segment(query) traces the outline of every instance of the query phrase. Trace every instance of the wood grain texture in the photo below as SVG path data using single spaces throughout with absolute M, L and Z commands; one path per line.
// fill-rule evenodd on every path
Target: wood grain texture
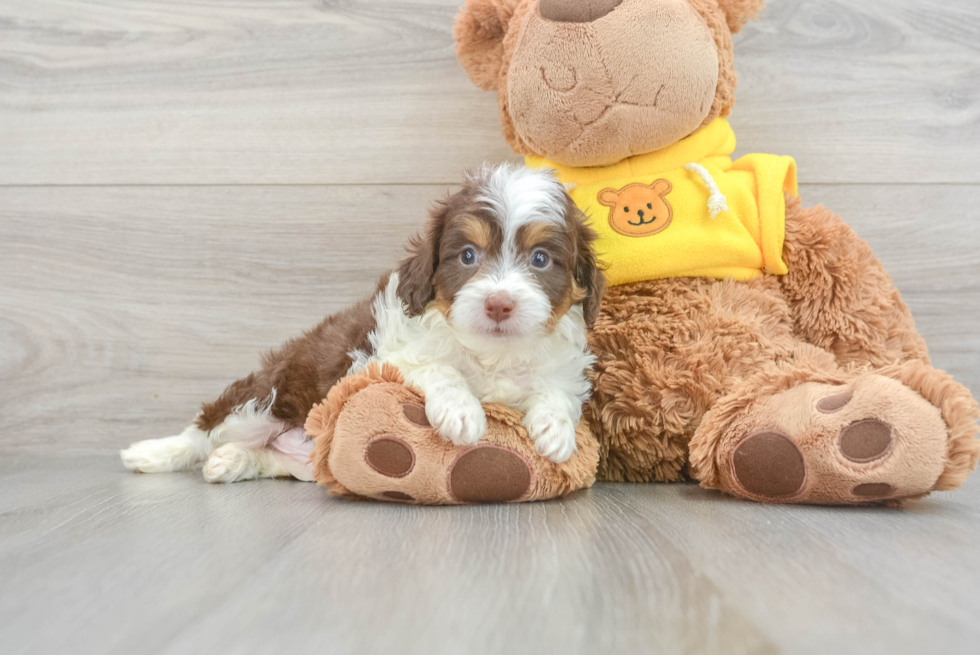
M 975 616 L 980 571 L 974 549 L 980 534 L 980 485 L 973 479 L 962 493 L 937 495 L 902 510 L 772 507 L 728 499 L 689 485 L 601 485 L 563 501 L 512 506 L 425 508 L 346 501 L 304 482 L 266 481 L 223 486 L 206 485 L 198 474 L 136 475 L 126 472 L 110 457 L 6 458 L 0 461 L 0 638 L 5 653 L 320 653 L 341 654 L 402 653 L 406 655 L 657 653 L 769 655 L 777 653 L 972 654 L 980 632 Z
M 421 227 L 429 202 L 448 191 L 440 186 L 364 187 L 228 187 L 0 188 L 0 382 L 5 390 L 5 411 L 0 414 L 0 452 L 44 453 L 56 444 L 60 450 L 115 449 L 134 440 L 177 433 L 195 414 L 199 404 L 257 365 L 258 354 L 372 292 L 377 278 L 400 259 L 407 238 Z M 869 240 L 906 297 L 931 348 L 936 364 L 980 392 L 980 340 L 975 327 L 980 321 L 980 259 L 975 252 L 980 236 L 980 187 L 813 187 L 801 190 L 807 203 L 831 206 Z
M 267 183 L 368 184 L 452 182 L 460 169 L 513 156 L 501 138 L 495 98 L 472 87 L 454 58 L 451 25 L 462 0 L 321 2 L 312 0 L 172 3 L 165 0 L 0 0 L 0 184 L 248 184 Z M 828 0 L 771 0 L 761 18 L 736 38 L 741 85 L 733 122 L 744 152 L 761 151 L 792 155 L 799 160 L 802 180 L 814 183 L 980 183 L 980 41 L 980 6 L 972 0 L 883 0 L 869 4 Z

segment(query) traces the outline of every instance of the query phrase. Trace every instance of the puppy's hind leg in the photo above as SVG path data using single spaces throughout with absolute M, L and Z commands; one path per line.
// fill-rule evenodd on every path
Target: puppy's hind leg
M 216 401 L 204 404 L 195 422 L 180 434 L 172 437 L 140 441 L 121 451 L 123 465 L 130 470 L 148 473 L 174 472 L 192 469 L 208 458 L 216 446 L 227 440 L 256 440 L 255 448 L 266 446 L 266 433 L 277 428 L 271 425 L 271 406 L 275 399 L 275 391 L 260 384 L 255 375 L 250 375 L 229 386 Z M 266 402 L 260 403 L 258 398 L 267 398 Z
M 206 459 L 212 450 L 211 442 L 207 434 L 196 425 L 190 425 L 179 435 L 170 437 L 140 441 L 121 451 L 122 462 L 127 469 L 147 473 L 156 473 L 182 471 L 190 469 Z
M 221 446 L 212 453 L 203 468 L 204 479 L 213 483 L 230 483 L 254 479 L 294 477 L 303 481 L 312 481 L 312 477 L 300 463 L 290 457 L 271 448 L 253 448 L 238 442 L 230 442 Z
M 302 427 L 277 418 L 273 411 L 276 395 L 274 389 L 269 397 L 260 401 L 254 398 L 236 408 L 218 425 L 211 432 L 211 440 L 217 447 L 207 460 L 203 470 L 204 477 L 208 482 L 227 483 L 255 479 L 292 476 L 305 481 L 312 481 L 309 469 L 298 459 L 290 456 L 273 447 L 273 443 L 287 436 L 292 437 L 291 441 L 305 442 L 305 433 Z

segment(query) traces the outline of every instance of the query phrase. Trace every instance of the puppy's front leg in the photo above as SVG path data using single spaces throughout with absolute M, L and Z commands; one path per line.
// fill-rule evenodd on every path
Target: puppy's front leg
M 487 426 L 486 416 L 478 399 L 474 396 L 461 374 L 455 368 L 439 366 L 431 366 L 408 371 L 405 376 L 408 383 L 420 389 L 425 396 L 425 409 L 428 420 L 443 438 L 457 445 L 474 445 L 484 436 Z
M 534 394 L 523 403 L 525 416 L 523 423 L 534 443 L 538 453 L 556 463 L 562 463 L 568 461 L 577 448 L 576 443 L 576 429 L 582 414 L 582 400 L 576 396 L 553 390 Z

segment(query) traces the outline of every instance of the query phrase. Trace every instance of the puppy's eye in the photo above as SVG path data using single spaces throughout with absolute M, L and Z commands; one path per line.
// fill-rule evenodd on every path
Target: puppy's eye
M 547 267 L 550 263 L 550 257 L 547 252 L 541 249 L 533 251 L 531 258 L 531 265 L 536 268 L 543 269 Z
M 648 209 L 652 209 L 652 203 L 648 203 L 647 206 Z
M 465 247 L 460 254 L 460 261 L 465 266 L 472 266 L 478 264 L 478 255 L 476 249 L 472 247 Z
M 624 211 L 625 213 L 629 213 L 630 211 L 629 207 L 624 207 Z

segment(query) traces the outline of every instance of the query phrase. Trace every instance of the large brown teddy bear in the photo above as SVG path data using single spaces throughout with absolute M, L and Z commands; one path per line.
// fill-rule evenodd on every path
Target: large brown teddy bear
M 805 209 L 797 195 L 795 163 L 789 158 L 755 154 L 733 162 L 734 136 L 725 118 L 733 108 L 736 80 L 731 36 L 762 9 L 762 0 L 469 0 L 456 25 L 457 55 L 474 83 L 498 94 L 504 137 L 532 166 L 554 168 L 600 236 L 598 246 L 610 283 L 591 341 L 597 357 L 593 397 L 584 414 L 598 445 L 598 480 L 641 482 L 695 479 L 706 487 L 762 502 L 848 504 L 898 501 L 960 486 L 978 462 L 977 405 L 967 389 L 932 367 L 908 309 L 869 246 L 825 208 Z M 574 474 L 549 492 L 497 498 L 515 500 L 554 496 L 591 483 L 594 460 L 589 451 Z M 327 448 L 320 447 L 320 479 L 337 486 L 327 467 Z M 519 457 L 531 471 L 551 468 L 528 453 Z

